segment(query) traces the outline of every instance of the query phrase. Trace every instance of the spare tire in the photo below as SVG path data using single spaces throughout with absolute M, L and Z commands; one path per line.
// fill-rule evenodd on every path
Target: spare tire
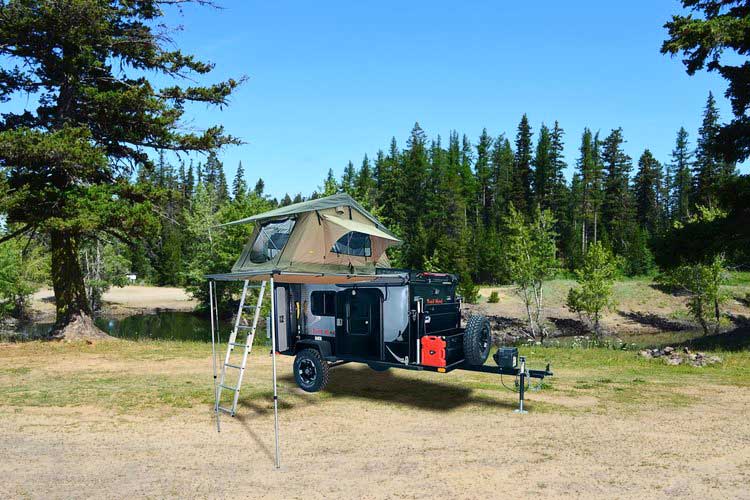
M 488 357 L 491 345 L 491 330 L 489 320 L 485 317 L 481 315 L 473 315 L 468 319 L 464 337 L 464 353 L 465 361 L 471 365 L 480 366 L 484 364 Z

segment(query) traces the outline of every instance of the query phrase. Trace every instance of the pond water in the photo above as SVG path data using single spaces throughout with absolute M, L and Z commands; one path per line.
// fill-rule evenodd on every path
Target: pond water
M 187 312 L 160 312 L 153 314 L 146 314 L 115 318 L 99 317 L 94 320 L 98 327 L 112 336 L 134 340 L 145 339 L 193 341 L 211 342 L 210 322 L 208 317 L 200 316 Z M 31 323 L 22 325 L 13 334 L 13 340 L 35 339 L 46 335 L 53 323 Z M 225 341 L 232 327 L 228 321 L 222 320 L 220 326 L 221 339 Z M 265 341 L 265 329 L 259 325 L 256 341 Z

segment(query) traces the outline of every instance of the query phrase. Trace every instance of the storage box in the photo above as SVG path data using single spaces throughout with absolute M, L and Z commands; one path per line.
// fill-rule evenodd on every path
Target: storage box
M 502 368 L 512 369 L 517 367 L 518 363 L 518 349 L 514 347 L 506 347 L 498 349 L 495 355 L 495 359 L 498 366 Z
M 425 336 L 421 338 L 421 364 L 425 366 L 440 367 L 445 367 L 463 359 L 463 333 L 447 336 Z

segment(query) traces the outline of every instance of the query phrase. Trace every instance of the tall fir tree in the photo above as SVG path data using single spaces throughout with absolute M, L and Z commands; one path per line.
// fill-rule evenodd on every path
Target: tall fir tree
M 265 184 L 262 178 L 259 178 L 255 185 L 253 189 L 254 194 L 259 197 L 263 197 L 264 195 L 265 188 Z
M 476 160 L 474 166 L 477 191 L 474 205 L 476 209 L 477 224 L 485 226 L 489 226 L 491 218 L 493 186 L 492 185 L 492 173 L 490 157 L 493 140 L 487 132 L 485 128 L 479 138 L 476 148 Z
M 495 228 L 498 229 L 507 213 L 509 205 L 512 200 L 514 183 L 514 154 L 509 140 L 501 134 L 495 141 L 492 155 L 493 183 L 493 220 Z
M 646 149 L 639 159 L 638 166 L 638 171 L 635 177 L 633 186 L 636 205 L 636 215 L 638 223 L 653 236 L 657 235 L 661 229 L 662 217 L 661 194 L 662 168 L 660 164 L 653 156 L 650 150 Z
M 340 185 L 341 191 L 346 193 L 354 196 L 355 192 L 356 171 L 353 162 L 349 161 L 346 166 L 343 173 Z
M 734 175 L 735 168 L 734 164 L 725 162 L 718 150 L 718 135 L 721 128 L 719 112 L 713 94 L 709 92 L 703 115 L 702 125 L 699 130 L 695 155 L 694 172 L 694 200 L 696 204 L 712 207 L 716 206 L 718 193 L 722 182 L 726 179 Z
M 604 167 L 604 195 L 602 207 L 602 223 L 612 244 L 614 253 L 623 255 L 629 243 L 628 239 L 632 233 L 632 226 L 634 221 L 633 204 L 630 187 L 630 175 L 632 168 L 632 159 L 622 150 L 625 142 L 621 127 L 613 130 L 603 141 L 602 154 L 602 159 Z
M 532 191 L 532 130 L 526 114 L 524 114 L 518 126 L 515 143 L 514 186 L 513 192 L 511 200 L 518 211 L 526 215 L 530 215 L 533 202 Z
M 682 126 L 677 134 L 675 147 L 671 153 L 673 176 L 673 187 L 671 195 L 671 209 L 674 219 L 683 221 L 690 217 L 691 211 L 692 189 L 691 163 L 693 157 L 693 153 L 690 149 L 688 139 L 688 132 Z
M 232 195 L 235 200 L 244 197 L 247 193 L 248 187 L 245 178 L 245 171 L 241 161 L 239 161 L 235 176 L 232 183 Z
M 556 180 L 556 174 L 553 163 L 551 135 L 548 127 L 543 123 L 540 128 L 537 143 L 536 150 L 533 163 L 534 167 L 534 180 L 533 185 L 535 204 L 539 205 L 542 209 L 550 209 L 553 199 L 553 192 Z
M 368 156 L 365 154 L 359 170 L 356 175 L 354 190 L 354 196 L 367 210 L 373 210 L 375 197 L 376 183 Z

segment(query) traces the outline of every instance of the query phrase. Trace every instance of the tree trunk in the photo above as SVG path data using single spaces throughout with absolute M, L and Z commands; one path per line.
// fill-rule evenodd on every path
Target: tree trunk
M 52 333 L 54 337 L 70 339 L 101 338 L 110 337 L 93 325 L 91 310 L 86 295 L 83 273 L 78 258 L 78 235 L 72 232 L 64 230 L 50 230 L 52 277 L 56 308 L 56 319 Z

